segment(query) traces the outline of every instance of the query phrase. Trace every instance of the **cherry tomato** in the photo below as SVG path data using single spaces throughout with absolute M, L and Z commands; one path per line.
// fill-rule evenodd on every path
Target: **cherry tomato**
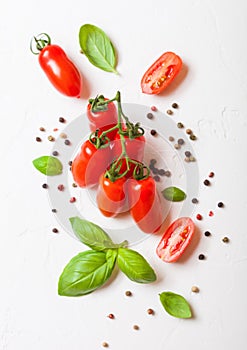
M 94 108 L 93 103 L 88 103 L 87 108 L 87 115 L 89 122 L 90 129 L 91 131 L 95 131 L 97 129 L 101 130 L 99 131 L 104 131 L 113 127 L 117 124 L 118 120 L 118 115 L 116 107 L 114 103 L 110 102 L 104 106 L 102 110 L 97 110 L 97 105 L 96 103 L 95 110 L 94 112 Z M 117 132 L 117 129 L 105 135 L 111 140 L 113 140 Z M 108 99 L 103 97 L 103 100 L 107 101 Z
M 131 215 L 138 226 L 143 232 L 148 233 L 154 233 L 158 231 L 162 224 L 163 219 L 162 218 L 161 205 L 160 198 L 156 190 L 156 186 L 155 182 L 151 176 L 150 176 L 141 180 L 129 179 L 128 182 L 128 195 L 129 199 L 130 211 Z
M 174 262 L 179 259 L 182 254 L 190 242 L 192 238 L 194 231 L 194 224 L 192 220 L 188 217 L 181 217 L 174 221 L 168 228 L 162 237 L 157 247 L 156 252 L 161 259 L 166 262 Z
M 101 148 L 97 149 L 91 141 L 87 140 L 82 144 L 80 152 L 75 158 L 72 163 L 72 167 L 71 169 L 74 180 L 80 187 L 92 186 L 98 183 L 100 175 L 105 171 L 111 162 L 112 154 L 109 146 L 105 148 Z
M 105 177 L 105 174 L 102 174 L 100 178 L 96 197 L 97 201 L 98 207 L 104 216 L 109 217 L 113 217 L 122 212 L 127 210 L 125 208 L 127 198 L 126 181 L 125 177 L 117 179 L 113 182 L 109 178 Z
M 172 52 L 166 52 L 157 59 L 148 69 L 143 76 L 141 82 L 141 88 L 143 93 L 150 94 L 158 94 L 166 88 L 170 84 L 180 71 L 182 66 L 182 61 L 179 56 Z
M 128 136 L 124 136 L 125 142 L 126 153 L 129 158 L 134 160 L 136 161 L 143 162 L 145 143 L 145 137 L 142 135 L 132 139 L 131 140 Z M 113 146 L 112 146 L 115 158 L 117 158 L 121 155 L 122 149 L 120 135 L 117 133 L 114 140 Z M 129 166 L 130 170 L 129 171 L 126 175 L 126 177 L 128 177 L 132 175 L 136 165 L 133 163 L 129 162 Z M 126 161 L 124 158 L 123 161 L 120 171 L 120 173 L 122 173 L 127 170 L 127 166 Z

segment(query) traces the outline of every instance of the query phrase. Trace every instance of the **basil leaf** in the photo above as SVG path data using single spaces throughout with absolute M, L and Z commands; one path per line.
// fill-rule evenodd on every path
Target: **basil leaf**
M 127 245 L 127 240 L 120 244 L 115 244 L 111 239 L 107 233 L 97 225 L 93 223 L 78 217 L 73 217 L 69 219 L 71 223 L 73 231 L 80 241 L 91 248 L 98 251 L 102 251 L 110 248 L 114 248 L 123 247 Z
M 117 73 L 115 69 L 116 65 L 116 56 L 114 47 L 110 40 L 103 30 L 93 25 L 89 24 L 84 24 L 86 25 L 81 26 L 79 33 L 79 40 L 82 51 L 93 65 L 105 71 Z
M 180 189 L 176 187 L 169 187 L 165 189 L 162 192 L 163 195 L 167 200 L 175 202 L 183 201 L 186 197 L 186 194 Z
M 119 248 L 118 251 L 117 263 L 121 271 L 131 280 L 138 283 L 148 283 L 152 282 L 156 280 L 156 274 L 152 268 L 144 258 L 144 257 L 137 252 L 133 250 L 126 248 Z
M 43 156 L 33 160 L 33 164 L 36 169 L 42 173 L 46 175 L 51 176 L 58 175 L 62 173 L 63 166 L 59 159 L 56 158 L 52 156 Z
M 117 254 L 117 250 L 110 250 L 106 253 L 92 250 L 88 251 L 84 251 L 73 258 L 69 262 L 64 269 L 59 279 L 58 286 L 58 294 L 64 296 L 78 296 L 85 295 L 92 292 L 104 284 L 108 280 L 111 275 L 114 268 L 115 263 Z
M 165 310 L 171 315 L 178 318 L 191 318 L 192 316 L 191 310 L 189 304 L 183 296 L 176 294 L 172 292 L 164 292 L 160 294 L 160 300 Z

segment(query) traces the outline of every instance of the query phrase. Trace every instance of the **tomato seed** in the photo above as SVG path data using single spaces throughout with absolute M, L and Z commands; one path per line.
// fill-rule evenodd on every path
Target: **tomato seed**
M 177 109 L 179 107 L 177 103 L 172 103 L 172 107 L 175 109 Z
M 201 214 L 197 214 L 196 217 L 197 220 L 202 220 L 202 215 Z
M 43 141 L 42 140 L 40 137 L 36 137 L 36 141 L 39 142 Z
M 153 315 L 154 314 L 154 310 L 150 308 L 147 310 L 147 312 L 149 315 Z
M 218 205 L 219 208 L 225 207 L 224 206 L 223 202 L 219 202 Z
M 155 106 L 151 106 L 151 110 L 153 111 L 157 111 L 157 107 Z

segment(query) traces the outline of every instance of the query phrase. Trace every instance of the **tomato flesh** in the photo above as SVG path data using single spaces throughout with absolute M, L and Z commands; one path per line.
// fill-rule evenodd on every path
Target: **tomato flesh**
M 182 61 L 179 56 L 172 52 L 166 52 L 161 56 L 151 65 L 143 76 L 141 82 L 142 92 L 148 94 L 158 94 L 166 88 L 173 80 L 177 75 L 181 69 L 182 65 Z
M 174 262 L 179 259 L 182 254 L 190 242 L 192 238 L 194 231 L 194 224 L 192 220 L 188 217 L 183 217 L 174 221 L 168 228 L 162 237 L 157 247 L 156 252 L 161 259 L 166 262 Z

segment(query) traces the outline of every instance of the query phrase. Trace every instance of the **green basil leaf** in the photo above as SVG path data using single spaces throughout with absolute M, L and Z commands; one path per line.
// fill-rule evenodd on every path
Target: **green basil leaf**
M 64 296 L 78 296 L 85 295 L 92 292 L 103 285 L 107 281 L 111 275 L 114 268 L 115 263 L 117 254 L 117 250 L 110 250 L 106 252 L 108 253 L 91 250 L 89 251 L 85 251 L 79 254 L 73 258 L 69 262 L 64 269 L 59 279 L 58 286 L 58 294 Z
M 93 25 L 89 24 L 84 24 L 86 25 L 81 26 L 79 33 L 79 40 L 82 51 L 93 65 L 105 71 L 109 72 L 113 72 L 117 74 L 116 68 L 116 56 L 114 47 L 110 40 L 103 30 Z
M 97 225 L 93 223 L 78 217 L 73 217 L 69 219 L 71 223 L 73 231 L 80 241 L 91 248 L 98 251 L 102 251 L 111 248 L 115 248 L 122 247 L 126 246 L 127 242 L 126 240 L 120 244 L 115 244 L 111 239 L 107 233 Z
M 165 189 L 162 192 L 163 195 L 167 200 L 175 202 L 183 201 L 186 197 L 186 194 L 180 189 L 176 187 L 169 187 Z
M 191 310 L 189 304 L 183 296 L 176 294 L 172 292 L 164 292 L 159 295 L 160 296 L 160 300 L 165 310 L 171 315 L 178 318 L 191 318 L 192 316 Z
M 33 160 L 33 164 L 36 169 L 42 173 L 46 175 L 51 176 L 58 175 L 62 173 L 63 166 L 59 159 L 56 158 L 52 156 L 43 156 Z
M 138 283 L 148 283 L 156 281 L 156 275 L 154 271 L 142 255 L 135 251 L 127 248 L 119 248 L 118 250 L 117 263 L 120 269 L 129 279 Z

